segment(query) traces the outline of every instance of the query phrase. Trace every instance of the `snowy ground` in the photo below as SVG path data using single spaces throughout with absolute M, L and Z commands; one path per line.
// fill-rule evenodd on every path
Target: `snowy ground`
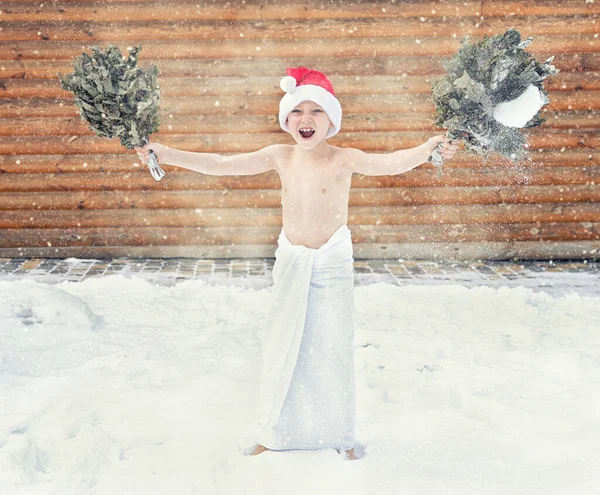
M 0 495 L 13 494 L 327 494 L 567 494 L 588 495 L 600 493 L 600 293 L 590 285 L 583 291 L 547 291 L 525 287 L 419 283 L 403 286 L 381 283 L 356 287 L 357 438 L 363 459 L 344 462 L 335 451 L 269 452 L 251 458 L 241 452 L 253 443 L 254 402 L 258 388 L 261 327 L 271 301 L 271 288 L 212 284 L 199 280 L 167 286 L 121 275 L 51 285 L 26 279 L 0 281 Z

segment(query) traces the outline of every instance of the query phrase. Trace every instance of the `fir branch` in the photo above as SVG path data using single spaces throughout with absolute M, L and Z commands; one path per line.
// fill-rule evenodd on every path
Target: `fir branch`
M 515 162 L 524 159 L 527 153 L 525 148 L 526 138 L 521 129 L 540 125 L 544 122 L 539 111 L 524 125 L 517 127 L 508 127 L 494 118 L 498 105 L 515 100 L 532 85 L 538 88 L 543 105 L 548 104 L 550 100 L 543 86 L 544 79 L 560 72 L 552 64 L 553 56 L 541 64 L 524 51 L 533 38 L 521 42 L 520 33 L 512 28 L 504 33 L 490 37 L 486 36 L 478 44 L 471 44 L 468 36 L 464 38 L 456 55 L 444 64 L 448 75 L 432 84 L 432 93 L 438 116 L 435 124 L 447 130 L 448 138 L 462 140 L 467 151 L 484 156 L 486 160 L 491 152 L 496 152 Z
M 85 53 L 74 60 L 74 73 L 64 76 L 58 73 L 62 88 L 73 92 L 75 103 L 79 109 L 82 118 L 87 121 L 92 130 L 99 136 L 110 138 L 117 137 L 128 150 L 148 143 L 150 134 L 158 130 L 160 119 L 159 108 L 160 88 L 157 83 L 158 68 L 153 64 L 145 71 L 137 66 L 140 45 L 129 50 L 128 56 L 123 56 L 118 48 L 112 45 L 105 51 L 96 46 L 91 47 L 93 52 L 91 56 Z

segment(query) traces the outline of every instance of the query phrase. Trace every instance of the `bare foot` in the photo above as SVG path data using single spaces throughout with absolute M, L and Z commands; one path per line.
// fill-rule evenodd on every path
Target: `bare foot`
M 352 449 L 351 449 L 344 451 L 343 450 L 344 454 L 343 456 L 345 460 L 358 460 L 358 459 L 355 454 L 354 449 L 353 447 Z M 342 454 L 342 451 L 338 450 L 338 453 Z
M 264 452 L 270 450 L 260 444 L 258 444 L 250 454 L 251 455 L 253 456 L 258 455 Z

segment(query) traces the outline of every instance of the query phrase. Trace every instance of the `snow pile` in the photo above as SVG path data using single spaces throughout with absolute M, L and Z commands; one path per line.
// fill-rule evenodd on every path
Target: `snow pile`
M 0 282 L 0 494 L 146 494 L 173 493 L 234 494 L 378 493 L 593 494 L 600 485 L 600 296 L 571 293 L 558 297 L 524 288 L 408 285 L 404 287 L 381 283 L 355 288 L 358 448 L 365 456 L 358 461 L 343 461 L 335 451 L 268 452 L 252 458 L 241 453 L 251 445 L 260 367 L 260 337 L 272 290 L 212 285 L 202 281 L 188 281 L 167 289 L 138 279 L 114 276 L 52 286 L 29 281 Z
M 93 332 L 101 323 L 101 318 L 95 315 L 84 300 L 61 289 L 25 280 L 13 283 L 0 283 L 0 291 L 2 298 L 0 313 L 0 329 L 2 329 L 2 347 L 0 351 L 0 371 L 9 371 L 14 374 L 28 376 L 44 376 L 57 369 L 79 365 L 89 360 L 95 354 L 90 347 L 97 339 Z

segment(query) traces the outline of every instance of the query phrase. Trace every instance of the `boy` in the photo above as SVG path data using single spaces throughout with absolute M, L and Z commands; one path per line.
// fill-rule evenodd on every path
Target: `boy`
M 289 69 L 279 85 L 286 93 L 280 102 L 279 125 L 295 139 L 297 145 L 272 145 L 255 152 L 231 156 L 180 151 L 154 143 L 135 148 L 142 163 L 147 163 L 149 148 L 154 151 L 160 163 L 173 165 L 211 175 L 252 175 L 274 170 L 278 172 L 282 186 L 282 210 L 283 226 L 278 241 L 273 270 L 273 305 L 267 318 L 262 346 L 263 361 L 259 405 L 259 442 L 250 454 L 256 455 L 268 450 L 313 449 L 334 448 L 348 459 L 356 459 L 354 448 L 355 411 L 353 346 L 353 254 L 350 232 L 347 226 L 349 193 L 352 174 L 373 175 L 397 175 L 425 163 L 437 145 L 444 159 L 452 159 L 458 147 L 443 135 L 435 136 L 420 146 L 387 154 L 368 154 L 357 149 L 332 146 L 325 141 L 340 131 L 342 110 L 329 79 L 320 72 L 301 67 Z

